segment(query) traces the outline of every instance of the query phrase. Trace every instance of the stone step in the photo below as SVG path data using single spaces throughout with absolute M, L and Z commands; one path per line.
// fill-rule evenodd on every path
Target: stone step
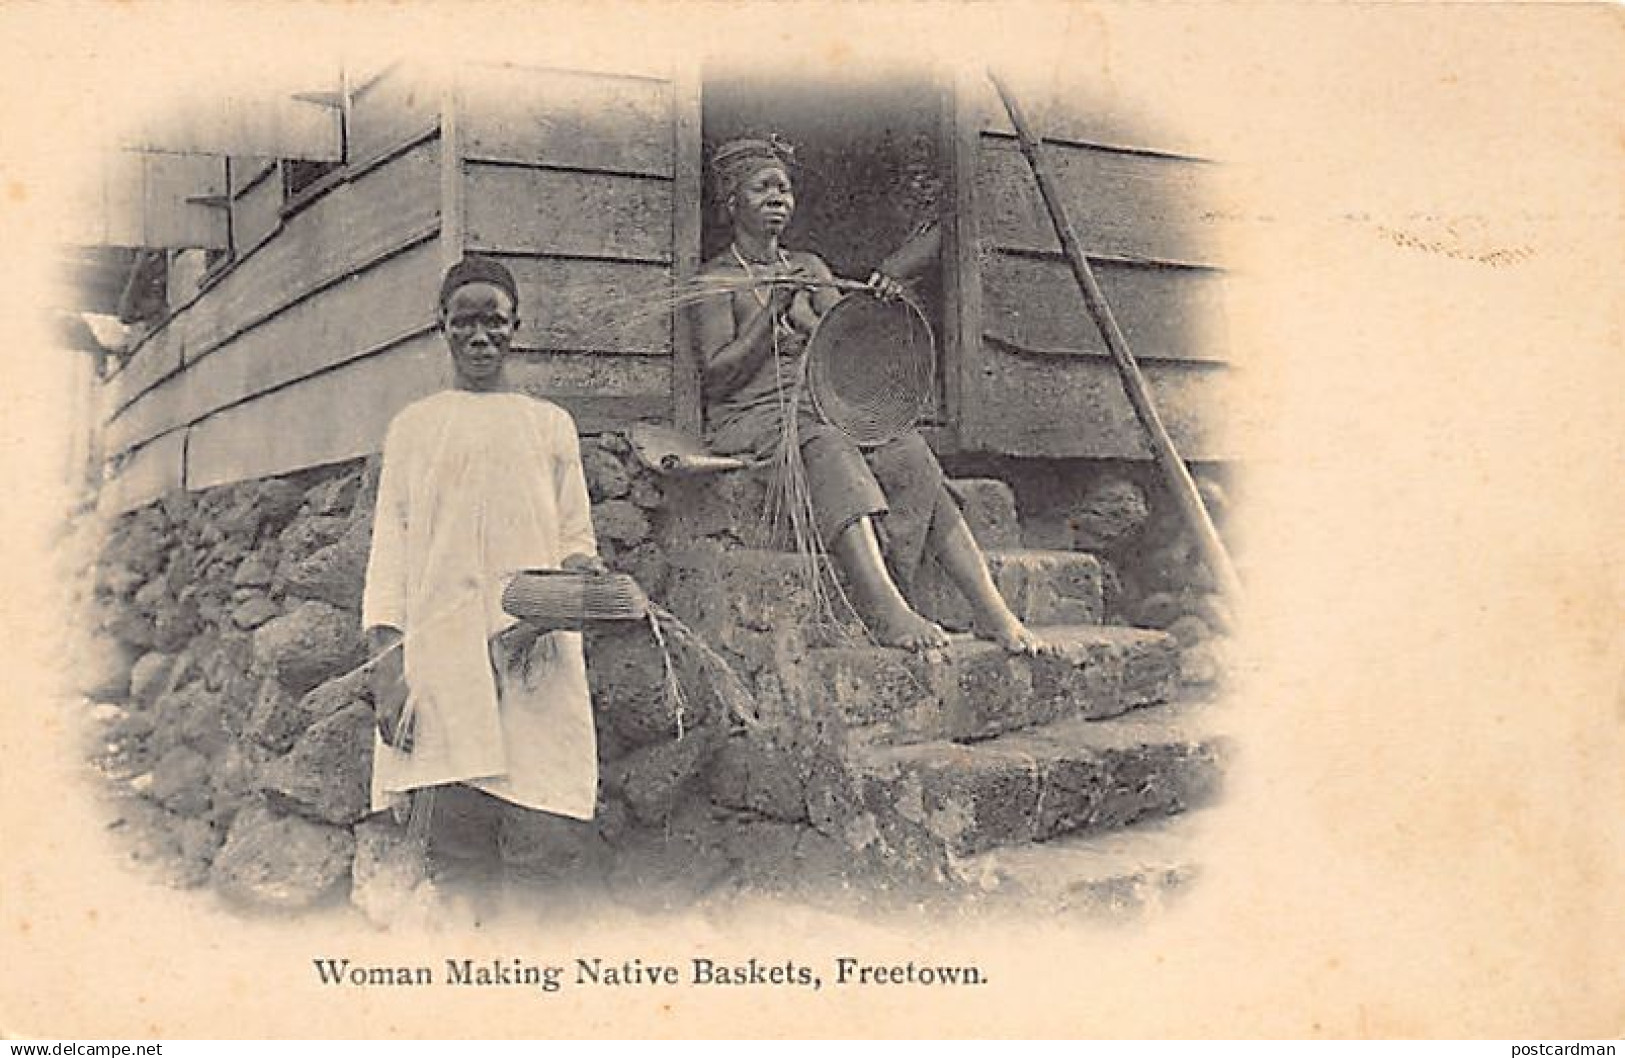
M 1141 917 L 1158 910 L 1185 891 L 1199 874 L 1201 812 L 1177 815 L 1102 834 L 1071 835 L 1047 842 L 997 848 L 954 862 L 953 876 L 971 892 L 974 910 L 998 913 L 1003 911 L 1114 920 Z
M 864 637 L 843 594 L 832 558 L 815 560 L 789 552 L 751 548 L 724 548 L 712 543 L 674 549 L 669 555 L 671 571 L 664 599 L 673 611 L 696 628 L 716 634 L 805 630 L 823 630 L 812 641 L 839 641 L 827 632 L 832 623 L 861 643 Z M 995 580 L 1016 615 L 1030 625 L 1098 625 L 1104 613 L 1101 567 L 1097 559 L 1088 553 L 994 548 L 985 552 Z M 922 611 L 954 631 L 969 628 L 969 606 L 945 576 L 928 568 L 914 594 Z M 821 562 L 823 571 L 814 590 L 814 562 Z M 819 607 L 820 592 L 828 604 Z
M 705 476 L 669 478 L 664 487 L 668 497 L 669 523 L 665 532 L 671 542 L 723 537 L 752 546 L 768 546 L 770 534 L 766 530 L 767 513 L 771 508 L 771 472 L 764 469 L 750 469 Z M 984 548 L 998 547 L 1013 548 L 1021 546 L 1021 531 L 1012 490 L 1002 481 L 990 478 L 967 478 L 950 480 L 974 536 Z
M 989 569 L 998 588 L 1015 615 L 1030 625 L 1064 625 L 1099 624 L 1104 618 L 1104 576 L 1101 562 L 1091 553 L 1071 551 L 992 547 L 985 548 Z M 928 561 L 913 589 L 914 602 L 922 614 L 954 631 L 971 627 L 971 607 L 962 593 L 950 582 L 938 563 Z
M 839 710 L 857 742 L 975 741 L 1066 718 L 1104 719 L 1171 698 L 1178 684 L 1180 656 L 1177 641 L 1164 633 L 1121 627 L 1085 625 L 1038 628 L 1058 653 L 1039 657 L 1014 656 L 992 642 L 956 635 L 947 651 L 932 655 L 879 647 L 841 647 L 810 650 L 800 667 L 801 683 L 813 705 Z
M 854 747 L 847 761 L 855 807 L 870 816 L 876 837 L 900 854 L 919 857 L 939 847 L 949 858 L 971 856 L 995 847 L 1043 841 L 1069 834 L 1103 832 L 1200 806 L 1211 799 L 1219 786 L 1222 741 L 1204 731 L 1203 707 L 1182 705 L 1137 711 L 1108 721 L 1068 719 L 970 745 L 948 741 Z

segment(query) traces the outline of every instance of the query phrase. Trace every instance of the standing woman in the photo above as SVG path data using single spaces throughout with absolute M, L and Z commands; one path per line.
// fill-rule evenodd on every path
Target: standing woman
M 915 650 L 937 649 L 948 643 L 944 629 L 917 613 L 904 597 L 893 574 L 907 586 L 927 554 L 934 554 L 974 607 L 976 633 L 1018 653 L 1037 653 L 1042 642 L 1013 615 L 998 591 L 933 454 L 920 435 L 912 431 L 880 446 L 861 450 L 842 430 L 818 420 L 800 389 L 805 348 L 815 324 L 839 299 L 830 269 L 816 254 L 784 248 L 779 241 L 793 214 L 796 202 L 785 149 L 778 141 L 738 140 L 719 146 L 712 158 L 717 200 L 726 206 L 733 233 L 729 247 L 702 267 L 700 280 L 728 280 L 732 290 L 698 302 L 694 312 L 703 362 L 709 443 L 715 452 L 771 459 L 788 436 L 798 443 L 820 540 L 845 570 L 861 617 L 881 644 Z M 870 284 L 876 296 L 894 297 L 901 292 L 897 282 L 877 273 Z M 805 286 L 770 282 L 784 277 L 808 280 Z M 883 552 L 876 521 L 881 521 L 886 542 Z

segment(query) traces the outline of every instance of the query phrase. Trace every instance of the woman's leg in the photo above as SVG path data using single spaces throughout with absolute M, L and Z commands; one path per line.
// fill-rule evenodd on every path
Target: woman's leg
M 902 594 L 885 559 L 875 527 L 874 516 L 893 510 L 890 495 L 883 490 L 868 462 L 847 434 L 809 418 L 801 422 L 801 455 L 820 536 L 847 576 L 859 615 L 879 644 L 923 651 L 947 645 L 944 629 L 915 612 Z M 887 515 L 889 529 L 893 516 Z
M 903 597 L 886 567 L 871 518 L 867 515 L 855 519 L 839 532 L 833 543 L 834 554 L 846 573 L 855 598 L 854 603 L 869 629 L 882 645 L 914 650 L 936 649 L 947 645 L 948 637 L 941 627 L 918 614 Z
M 929 543 L 949 577 L 971 603 L 975 617 L 973 631 L 979 637 L 993 640 L 1014 653 L 1035 654 L 1048 651 L 1048 646 L 1021 622 L 1011 610 L 993 580 L 984 556 L 953 497 L 942 487 L 930 529 Z

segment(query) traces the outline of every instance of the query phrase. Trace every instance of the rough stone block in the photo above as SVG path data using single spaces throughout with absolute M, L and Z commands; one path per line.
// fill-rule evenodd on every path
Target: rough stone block
M 1068 521 L 1075 534 L 1075 546 L 1084 550 L 1108 549 L 1128 540 L 1144 527 L 1150 516 L 1150 508 L 1144 493 L 1138 485 L 1120 478 L 1106 477 L 1096 482 L 1088 489 L 1079 505 L 1071 512 Z
M 364 660 L 364 647 L 357 615 L 318 601 L 306 601 L 290 612 L 270 621 L 255 632 L 254 647 L 256 663 L 275 676 L 286 688 L 297 694 L 304 694 L 324 681 L 351 670 Z
M 592 505 L 592 518 L 596 535 L 599 540 L 625 546 L 635 546 L 648 538 L 650 531 L 650 523 L 643 511 L 634 504 L 626 500 L 615 499 Z
M 881 831 L 909 831 L 955 856 L 970 855 L 995 846 L 1047 840 L 1062 834 L 1117 829 L 1144 817 L 1171 814 L 1206 803 L 1218 785 L 1217 743 L 1193 737 L 1169 718 L 1136 717 L 1104 722 L 1069 720 L 1009 735 L 973 746 L 942 742 L 871 748 L 856 755 L 860 805 L 876 816 Z
M 260 908 L 285 911 L 305 909 L 332 895 L 350 875 L 356 843 L 349 830 L 278 813 L 261 805 L 240 811 L 212 865 L 210 879 L 214 888 L 227 898 Z
M 326 602 L 339 608 L 360 611 L 371 544 L 370 521 L 357 518 L 337 541 L 319 549 L 286 567 L 283 584 L 290 595 Z
M 222 690 L 237 677 L 248 672 L 253 662 L 253 644 L 251 634 L 227 632 L 200 637 L 193 645 L 198 654 L 200 671 L 206 685 L 211 690 Z
M 280 559 L 291 569 L 292 564 L 340 539 L 350 527 L 350 519 L 340 516 L 329 515 L 325 516 L 308 516 L 297 519 L 281 532 L 278 538 Z
M 304 501 L 304 490 L 292 480 L 270 478 L 258 481 L 246 482 L 230 487 L 233 494 L 228 506 L 219 513 L 216 522 L 223 533 L 251 538 L 264 531 L 279 532 L 298 512 Z
M 1021 548 L 1021 528 L 1016 509 L 1013 490 L 1001 480 L 989 478 L 953 479 L 950 486 L 958 495 L 966 521 L 974 537 L 982 548 Z
M 230 617 L 233 625 L 240 629 L 249 630 L 257 628 L 281 613 L 283 608 L 262 592 L 257 592 L 248 596 L 233 606 Z
M 166 688 L 176 663 L 176 655 L 170 653 L 150 652 L 138 658 L 133 667 L 130 678 L 130 695 L 135 702 L 145 705 L 153 703 Z
M 1184 613 L 1185 603 L 1180 594 L 1169 592 L 1158 592 L 1147 596 L 1141 601 L 1135 611 L 1135 623 L 1142 627 L 1158 629 L 1166 629 Z
M 370 696 L 365 672 L 353 671 L 319 685 L 302 696 L 293 695 L 274 678 L 265 679 L 260 685 L 243 736 L 278 753 L 289 750 L 297 738 L 310 727 L 357 704 L 370 708 Z
M 251 553 L 242 560 L 232 578 L 233 587 L 268 587 L 272 582 L 275 566 L 274 552 L 266 548 Z
M 110 557 L 103 559 L 96 572 L 95 589 L 98 594 L 117 599 L 127 599 L 133 596 L 144 583 L 146 578 L 122 561 Z
M 1017 617 L 1031 625 L 1070 625 L 1100 623 L 1104 615 L 1103 574 L 1098 558 L 1085 552 L 1038 550 L 993 550 L 986 552 L 989 570 L 1003 597 Z M 921 612 L 951 629 L 962 630 L 971 627 L 972 612 L 969 604 L 936 562 L 928 562 L 912 590 L 913 601 Z
M 90 637 L 83 652 L 83 664 L 77 673 L 78 690 L 86 697 L 95 702 L 120 702 L 130 697 L 133 672 L 138 656 L 134 649 L 111 635 L 99 633 Z
M 631 477 L 618 457 L 595 444 L 584 444 L 581 450 L 582 463 L 590 497 L 593 503 L 626 497 L 632 489 Z
M 355 823 L 368 813 L 370 801 L 370 775 L 374 727 L 372 709 L 358 703 L 309 727 L 287 754 L 262 766 L 256 784 L 284 808 L 325 822 L 341 824 Z
M 957 638 L 940 658 L 881 648 L 842 648 L 811 651 L 803 670 L 803 689 L 814 708 L 837 709 L 846 721 L 871 737 L 904 740 L 975 740 L 1067 717 L 1108 718 L 1140 706 L 1169 699 L 1175 689 L 1179 662 L 1176 643 L 1160 633 L 1104 626 L 1046 628 L 1044 632 L 1057 653 L 1033 658 L 1009 655 L 994 643 Z
M 214 756 L 223 750 L 231 738 L 223 723 L 225 710 L 221 695 L 210 691 L 199 681 L 160 696 L 153 709 L 156 732 L 165 744 L 186 744 L 208 756 Z
M 728 738 L 708 770 L 709 789 L 712 800 L 720 805 L 752 812 L 769 818 L 791 822 L 802 822 L 808 819 L 806 780 L 798 753 L 770 734 L 759 734 L 747 731 Z
M 209 762 L 202 754 L 187 746 L 177 746 L 164 755 L 153 768 L 151 785 L 147 791 L 148 795 L 171 811 L 186 817 L 204 816 L 211 807 L 211 784 Z
M 621 630 L 606 630 L 590 634 L 587 641 L 588 672 L 595 713 L 600 725 L 608 728 L 633 747 L 676 738 L 680 724 L 686 726 L 701 724 L 707 715 L 702 711 L 708 703 L 703 699 L 680 710 L 679 705 L 668 693 L 661 653 L 645 625 Z
M 337 515 L 349 513 L 361 489 L 362 470 L 357 468 L 317 484 L 306 490 L 303 504 L 313 513 L 319 515 Z
M 663 485 L 667 502 L 663 537 L 672 547 L 686 547 L 706 538 L 718 538 L 761 546 L 770 535 L 764 530 L 768 511 L 768 472 L 760 470 L 737 470 L 718 474 L 668 478 Z
M 658 825 L 670 817 L 690 784 L 716 751 L 718 742 L 710 728 L 688 733 L 683 739 L 648 746 L 630 753 L 608 769 L 606 788 L 626 801 L 635 819 L 645 826 Z

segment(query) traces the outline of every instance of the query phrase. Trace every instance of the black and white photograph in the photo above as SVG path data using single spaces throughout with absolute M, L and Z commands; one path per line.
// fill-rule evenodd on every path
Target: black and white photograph
M 1625 773 L 1625 463 L 1619 11 L 1596 5 L 975 3 L 206 5 L 156 2 L 6 9 L 4 208 L 9 238 L 5 635 L 1 1031 L 18 1038 L 1607 1038 L 1621 1031 Z

